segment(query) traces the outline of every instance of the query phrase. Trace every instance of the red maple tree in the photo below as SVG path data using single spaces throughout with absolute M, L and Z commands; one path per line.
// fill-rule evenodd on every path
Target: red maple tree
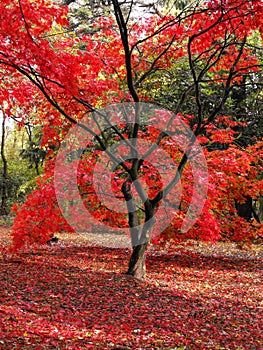
M 169 239 L 175 241 L 182 238 L 196 238 L 214 240 L 223 237 L 227 239 L 242 240 L 254 237 L 258 225 L 242 219 L 236 215 L 235 201 L 243 202 L 247 195 L 257 199 L 262 191 L 262 144 L 260 140 L 246 149 L 240 149 L 235 145 L 236 125 L 231 116 L 224 116 L 223 111 L 234 85 L 238 86 L 244 74 L 252 74 L 258 71 L 260 63 L 253 51 L 250 39 L 256 30 L 262 35 L 262 15 L 263 7 L 261 1 L 208 1 L 194 8 L 188 7 L 175 15 L 153 15 L 135 23 L 126 16 L 120 1 L 112 0 L 114 18 L 100 18 L 97 25 L 101 29 L 95 34 L 85 34 L 81 38 L 65 34 L 57 35 L 61 28 L 68 28 L 67 8 L 46 0 L 40 2 L 3 0 L 1 4 L 0 54 L 1 74 L 4 79 L 17 82 L 17 87 L 9 86 L 1 100 L 15 101 L 12 113 L 21 105 L 21 119 L 34 107 L 38 111 L 34 122 L 44 124 L 43 146 L 49 149 L 44 175 L 39 179 L 37 188 L 18 211 L 13 227 L 14 247 L 19 248 L 27 244 L 44 243 L 54 232 L 73 229 L 65 219 L 57 202 L 53 177 L 56 164 L 56 154 L 71 126 L 76 125 L 90 135 L 92 141 L 83 148 L 81 157 L 76 157 L 67 149 L 68 158 L 60 181 L 69 184 L 71 180 L 66 164 L 76 164 L 78 185 L 85 206 L 99 222 L 115 227 L 130 228 L 133 249 L 127 273 L 142 279 L 145 274 L 145 252 L 151 237 L 150 231 L 163 232 L 152 236 L 154 242 L 165 242 Z M 172 112 L 167 111 L 159 117 L 163 126 L 162 131 L 150 124 L 152 115 L 141 115 L 136 108 L 136 103 L 149 102 L 147 95 L 147 81 L 163 70 L 171 69 L 180 58 L 187 58 L 190 83 L 182 93 Z M 204 151 L 207 159 L 209 184 L 206 202 L 201 216 L 187 232 L 182 231 L 182 226 L 189 212 L 194 192 L 198 192 L 193 184 L 193 165 L 190 160 L 196 150 L 196 139 L 208 149 Z M 92 181 L 94 166 L 104 151 L 108 152 L 110 166 L 115 165 L 111 181 L 116 203 L 111 210 L 102 204 Z M 119 123 L 117 128 L 104 112 L 100 120 L 102 106 L 122 102 L 132 102 L 135 109 L 133 122 Z M 145 154 L 152 155 L 156 148 L 164 150 L 177 167 L 163 176 L 141 154 L 139 139 L 148 141 L 147 147 L 143 146 Z M 175 208 L 172 204 L 169 209 L 173 216 L 170 225 L 164 230 L 160 228 L 166 211 L 161 208 L 164 201 L 169 205 L 172 197 L 177 195 L 178 185 L 183 187 L 181 199 Z M 207 109 L 203 89 L 212 84 L 219 89 L 215 102 Z M 191 130 L 187 148 L 178 146 L 172 136 L 182 133 Z M 126 159 L 119 158 L 108 148 L 121 141 L 125 144 Z M 182 113 L 183 105 L 189 97 L 195 105 L 195 114 Z M 75 217 L 76 225 L 82 225 L 83 216 L 73 204 L 70 215 Z M 115 213 L 119 197 L 128 205 L 126 214 Z M 83 119 L 101 123 L 95 135 L 88 122 L 83 123 Z M 97 175 L 102 177 L 106 170 L 106 163 L 96 167 Z M 178 118 L 184 122 L 185 130 L 178 123 Z M 146 126 L 141 120 L 148 117 Z M 63 198 L 67 202 L 67 189 Z M 225 146 L 218 150 L 218 143 Z

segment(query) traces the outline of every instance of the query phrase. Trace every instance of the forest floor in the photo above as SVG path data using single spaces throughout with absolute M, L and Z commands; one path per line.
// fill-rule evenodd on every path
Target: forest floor
M 10 227 L 0 227 L 0 349 L 38 350 L 45 349 L 116 349 L 123 350 L 156 349 L 193 350 L 191 349 L 232 350 L 263 349 L 263 275 L 263 247 L 258 245 L 242 250 L 231 244 L 202 244 L 180 245 L 173 252 L 157 251 L 150 246 L 147 258 L 147 278 L 143 283 L 125 275 L 130 252 L 127 238 L 122 236 L 91 234 L 59 234 L 59 242 L 50 246 L 42 246 L 34 251 L 25 251 L 15 255 L 9 254 L 7 248 L 10 243 Z

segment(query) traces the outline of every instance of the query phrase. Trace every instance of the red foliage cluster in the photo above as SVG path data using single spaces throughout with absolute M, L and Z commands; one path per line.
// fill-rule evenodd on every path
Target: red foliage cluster
M 202 214 L 193 227 L 187 233 L 181 233 L 180 229 L 192 199 L 193 187 L 193 174 L 190 166 L 186 167 L 181 180 L 182 192 L 180 206 L 174 213 L 174 218 L 169 226 L 162 234 L 157 236 L 153 235 L 152 241 L 157 244 L 174 243 L 187 238 L 214 241 L 219 239 L 235 241 L 251 242 L 262 232 L 262 226 L 253 221 L 249 222 L 238 216 L 235 206 L 235 201 L 243 202 L 247 196 L 258 199 L 263 190 L 263 180 L 259 178 L 262 173 L 262 164 L 261 160 L 262 144 L 259 143 L 244 150 L 232 145 L 225 150 L 206 151 L 206 157 L 208 164 L 209 183 L 206 203 Z M 96 163 L 102 151 L 95 151 L 92 147 L 90 151 L 85 153 L 83 157 L 72 158 L 71 163 L 76 161 L 78 168 L 78 174 L 77 178 L 80 194 L 87 210 L 97 221 L 98 226 L 104 224 L 114 228 L 128 228 L 126 215 L 117 213 L 120 200 L 124 201 L 121 188 L 125 178 L 122 170 L 118 169 L 112 174 L 106 172 L 107 164 L 102 162 Z M 73 230 L 66 222 L 57 203 L 53 179 L 55 158 L 46 164 L 46 174 L 40 178 L 37 189 L 30 195 L 24 205 L 20 208 L 16 208 L 17 212 L 13 227 L 14 247 L 19 248 L 25 245 L 41 244 L 56 232 Z M 84 226 L 88 232 L 95 228 L 85 221 L 85 217 L 75 204 L 79 194 L 75 199 L 70 191 L 72 184 L 71 172 L 67 173 L 67 166 L 60 179 L 63 186 L 63 198 L 68 203 L 72 203 L 69 208 L 75 221 L 74 228 L 79 227 L 82 232 Z M 154 198 L 157 192 L 163 187 L 163 182 L 167 180 L 159 175 L 154 166 L 146 163 L 142 168 L 140 178 L 144 182 L 150 198 Z M 115 203 L 110 199 L 111 203 L 110 209 L 101 201 L 100 194 L 106 195 L 94 187 L 94 175 L 93 170 L 96 165 L 96 177 L 111 182 L 113 194 L 117 199 Z M 175 164 L 180 159 L 181 153 L 177 145 L 168 138 L 162 145 Z M 152 128 L 150 133 L 143 134 L 146 139 L 156 140 Z M 158 226 L 164 222 L 157 222 L 155 228 L 158 233 Z M 160 221 L 165 220 L 165 213 Z M 111 175 L 111 179 L 106 178 Z

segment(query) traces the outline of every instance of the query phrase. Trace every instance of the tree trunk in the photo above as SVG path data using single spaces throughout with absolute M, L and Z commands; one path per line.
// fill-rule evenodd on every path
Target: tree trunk
M 7 193 L 8 179 L 8 175 L 7 170 L 8 172 L 8 167 L 7 160 L 5 156 L 5 118 L 3 114 L 2 126 L 1 145 L 1 156 L 3 164 L 2 182 L 1 189 L 1 200 L 0 211 L 0 215 L 6 215 L 8 214 L 7 201 Z
M 258 214 L 260 222 L 263 222 L 263 196 L 260 196 L 259 201 L 259 212 Z
M 148 243 L 149 242 L 145 242 L 145 243 L 133 247 L 133 251 L 131 256 L 130 259 L 127 274 L 139 279 L 144 279 L 144 278 L 146 274 L 146 267 L 145 258 L 146 260 L 145 254 Z
M 152 223 L 151 221 L 149 226 L 149 221 L 153 216 L 153 209 L 148 200 L 144 205 L 145 207 L 145 224 L 139 227 L 139 223 L 136 208 L 132 194 L 131 190 L 132 180 L 126 180 L 122 187 L 122 191 L 124 195 L 126 201 L 128 212 L 130 232 L 131 234 L 131 241 L 133 249 L 132 254 L 130 258 L 127 274 L 139 279 L 144 279 L 146 272 L 145 254 L 150 238 L 148 234 L 151 230 Z

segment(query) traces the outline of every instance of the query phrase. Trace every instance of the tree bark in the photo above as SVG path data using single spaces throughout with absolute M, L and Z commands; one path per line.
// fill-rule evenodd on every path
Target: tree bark
M 8 167 L 7 160 L 5 156 L 5 118 L 3 114 L 2 126 L 1 145 L 1 156 L 3 164 L 2 180 L 1 189 L 1 200 L 0 211 L 0 215 L 8 215 L 7 200 L 8 172 Z
M 133 251 L 131 256 L 130 259 L 127 274 L 133 276 L 138 279 L 144 279 L 146 274 L 146 266 L 145 259 L 146 261 L 145 253 L 148 245 L 148 241 L 144 243 L 133 247 Z
M 260 196 L 259 201 L 259 214 L 258 214 L 260 222 L 263 222 L 263 196 Z
M 138 218 L 136 209 L 136 205 L 131 191 L 132 179 L 127 179 L 124 183 L 122 187 L 122 192 L 125 198 L 128 212 L 129 224 L 131 237 L 132 249 L 133 249 L 132 254 L 130 258 L 127 274 L 139 279 L 143 279 L 146 274 L 145 253 L 148 243 L 147 239 L 146 242 L 140 233 L 139 226 Z
M 145 220 L 143 224 L 139 225 L 135 202 L 131 191 L 132 180 L 128 178 L 124 183 L 122 187 L 122 191 L 124 195 L 126 201 L 128 212 L 130 232 L 131 234 L 132 252 L 129 263 L 127 274 L 132 276 L 138 279 L 144 279 L 146 272 L 146 262 L 145 264 L 146 257 L 145 255 L 148 244 L 150 240 L 150 235 L 154 221 L 153 219 L 154 215 L 154 209 L 148 198 L 144 204 L 145 212 Z

